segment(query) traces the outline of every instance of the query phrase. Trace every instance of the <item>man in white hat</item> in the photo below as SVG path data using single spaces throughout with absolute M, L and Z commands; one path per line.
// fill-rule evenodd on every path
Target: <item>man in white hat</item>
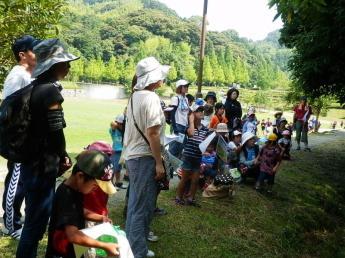
M 165 174 L 161 156 L 161 150 L 164 140 L 165 118 L 158 95 L 154 91 L 161 86 L 168 73 L 170 67 L 162 65 L 153 57 L 149 57 L 142 60 L 137 64 L 136 71 L 137 82 L 134 86 L 134 92 L 130 100 L 127 110 L 127 117 L 124 141 L 126 166 L 129 174 L 130 185 L 126 225 L 126 233 L 135 258 L 154 257 L 154 252 L 148 249 L 146 240 L 149 233 L 149 226 L 153 217 L 158 190 L 157 184 L 157 180 L 164 178 Z
M 3 202 L 2 204 L 4 212 L 3 218 L 4 222 L 4 226 L 2 229 L 3 233 L 7 234 L 15 239 L 19 240 L 20 238 L 22 228 L 21 217 L 21 213 L 20 211 L 22 203 L 24 199 L 24 191 L 20 174 L 20 163 L 14 163 L 9 160 L 7 164 L 8 169 L 8 173 L 6 176 L 4 185 Z M 35 55 L 32 50 L 40 41 L 29 35 L 25 35 L 15 40 L 12 46 L 13 53 L 18 63 L 12 69 L 7 76 L 4 82 L 3 95 L 4 100 L 8 96 L 20 89 L 28 85 L 32 81 L 31 74 L 36 64 L 36 60 Z
M 176 82 L 176 91 L 177 95 L 171 98 L 171 106 L 174 108 L 171 112 L 172 123 L 171 124 L 174 134 L 178 135 L 181 134 L 185 135 L 188 125 L 188 115 L 190 111 L 188 99 L 186 96 L 190 84 L 187 80 L 181 79 Z M 184 144 L 179 142 L 172 142 L 169 147 L 170 154 L 180 158 Z
M 26 205 L 24 226 L 22 232 L 16 255 L 17 258 L 33 258 L 37 256 L 37 251 L 38 243 L 42 238 L 45 231 L 51 213 L 53 197 L 55 190 L 55 178 L 71 167 L 71 163 L 66 151 L 66 146 L 63 128 L 66 127 L 62 106 L 63 98 L 60 92 L 62 88 L 58 81 L 62 79 L 69 73 L 70 62 L 79 58 L 66 52 L 63 46 L 58 39 L 43 40 L 33 50 L 36 56 L 37 62 L 35 69 L 33 70 L 32 77 L 37 79 L 33 82 L 34 86 L 31 95 L 31 116 L 32 114 L 30 141 L 31 151 L 28 155 L 30 161 L 22 163 L 22 175 L 25 194 L 25 201 Z

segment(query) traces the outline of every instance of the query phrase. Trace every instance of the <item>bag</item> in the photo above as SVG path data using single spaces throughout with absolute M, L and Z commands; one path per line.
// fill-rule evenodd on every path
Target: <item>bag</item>
M 169 190 L 169 172 L 171 169 L 171 165 L 169 161 L 169 154 L 165 148 L 163 148 L 161 149 L 162 157 L 162 161 L 165 173 L 165 175 L 163 179 L 157 181 L 158 190 Z M 135 127 L 144 139 L 146 143 L 150 146 L 149 142 L 145 135 L 144 134 L 139 128 L 134 116 L 133 107 L 133 97 L 131 97 L 131 103 L 132 115 Z
M 221 175 L 217 175 L 214 180 L 213 184 L 216 186 L 223 185 L 229 185 L 233 184 L 233 180 L 232 176 L 223 174 Z
M 10 161 L 19 163 L 27 160 L 30 152 L 30 146 L 29 142 L 30 134 L 31 120 L 32 118 L 30 108 L 30 103 L 32 91 L 35 85 L 33 82 L 27 86 L 13 93 L 3 100 L 0 107 L 0 155 Z
M 165 110 L 168 110 L 166 111 L 163 109 L 166 121 L 167 124 L 171 125 L 173 121 L 173 117 L 172 116 L 176 113 L 172 111 L 176 111 L 179 105 L 179 101 L 180 101 L 178 97 L 177 96 L 178 103 L 177 101 L 177 106 L 171 106 L 174 108 L 170 110 L 169 108 Z

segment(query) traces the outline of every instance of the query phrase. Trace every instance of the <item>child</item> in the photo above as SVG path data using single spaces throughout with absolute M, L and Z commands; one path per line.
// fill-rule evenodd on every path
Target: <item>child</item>
M 186 183 L 191 179 L 190 196 L 187 198 L 186 203 L 188 205 L 199 206 L 195 201 L 194 197 L 196 193 L 199 179 L 200 169 L 200 165 L 202 156 L 201 152 L 199 148 L 199 144 L 203 142 L 206 138 L 209 131 L 208 128 L 201 124 L 201 120 L 203 119 L 204 103 L 203 99 L 197 99 L 191 108 L 192 113 L 189 116 L 189 127 L 187 131 L 188 137 L 182 157 L 183 162 L 181 168 L 182 170 L 181 175 L 181 179 L 178 185 L 177 190 L 177 195 L 175 199 L 175 203 L 179 205 L 184 205 L 183 195 L 185 190 Z
M 112 222 L 108 217 L 109 213 L 107 207 L 108 199 L 109 195 L 103 191 L 98 185 L 94 190 L 89 193 L 84 195 L 84 212 L 90 214 L 89 217 L 91 216 L 97 220 L 103 222 Z M 87 150 L 101 151 L 109 157 L 113 154 L 112 146 L 106 142 L 100 141 L 96 141 L 86 147 L 86 151 Z M 84 256 L 86 258 L 95 258 L 96 256 L 95 249 L 90 248 Z M 85 226 L 86 228 L 94 226 L 98 223 L 93 220 L 86 220 Z
M 257 127 L 257 122 L 254 111 L 250 110 L 249 109 L 247 116 L 246 121 L 243 126 L 243 133 L 249 132 L 254 134 L 255 135 L 256 135 Z
M 94 218 L 88 213 L 84 211 L 83 204 L 83 194 L 89 194 L 97 185 L 106 193 L 111 194 L 116 190 L 111 182 L 113 171 L 111 161 L 107 155 L 98 151 L 90 151 L 86 150 L 77 156 L 77 162 L 72 171 L 72 175 L 58 187 L 54 198 L 53 205 L 48 232 L 48 242 L 46 258 L 60 257 L 67 258 L 75 258 L 73 243 L 87 247 L 100 248 L 106 251 L 109 256 L 113 256 L 118 255 L 118 245 L 114 243 L 106 243 L 95 240 L 85 235 L 79 230 L 85 228 L 85 219 L 103 222 L 103 218 Z
M 236 130 L 233 133 L 232 142 L 231 140 L 228 144 L 229 154 L 229 162 L 230 168 L 236 168 L 238 165 L 239 157 L 240 151 L 241 153 L 242 147 L 241 142 L 242 134 L 240 131 Z
M 113 153 L 111 157 L 112 163 L 113 161 L 115 180 L 115 186 L 118 188 L 122 189 L 126 189 L 127 187 L 122 184 L 121 179 L 121 171 L 122 167 L 119 163 L 123 146 L 124 118 L 125 118 L 123 114 L 119 114 L 115 119 L 116 120 L 111 122 L 109 132 L 112 139 L 113 145 Z
M 216 171 L 217 163 L 217 159 L 215 150 L 215 146 L 214 144 L 210 144 L 202 155 L 200 169 L 202 171 L 200 171 L 206 179 L 206 185 L 208 185 L 212 183 L 212 181 L 217 174 L 217 169 Z
M 243 183 L 245 182 L 247 177 L 253 177 L 256 179 L 259 173 L 258 160 L 257 158 L 259 153 L 259 149 L 258 145 L 255 144 L 256 138 L 256 137 L 253 133 L 247 132 L 242 134 L 242 149 L 240 155 L 239 169 L 241 173 L 241 182 Z
M 204 107 L 204 114 L 203 118 L 201 122 L 205 127 L 209 127 L 209 126 L 214 110 L 213 106 L 208 104 L 205 104 Z
M 215 108 L 215 115 L 212 116 L 209 126 L 209 129 L 216 129 L 217 125 L 221 123 L 223 123 L 227 124 L 228 121 L 224 115 L 225 109 L 225 108 L 224 104 L 220 103 L 216 103 Z
M 267 178 L 268 184 L 267 192 L 272 193 L 273 184 L 274 184 L 275 175 L 278 169 L 281 162 L 281 152 L 280 148 L 276 144 L 277 139 L 277 135 L 272 133 L 268 137 L 268 142 L 261 150 L 258 157 L 258 160 L 260 164 L 260 173 L 255 186 L 255 190 L 261 190 L 261 186 Z
M 291 158 L 290 154 L 291 142 L 291 134 L 289 130 L 284 130 L 282 133 L 283 138 L 282 138 L 278 140 L 278 144 L 281 148 L 283 152 L 283 156 L 282 154 L 283 159 L 285 159 L 290 160 Z

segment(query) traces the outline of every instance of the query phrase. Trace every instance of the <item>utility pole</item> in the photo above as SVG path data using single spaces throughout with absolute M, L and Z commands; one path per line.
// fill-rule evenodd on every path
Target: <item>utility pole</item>
M 203 67 L 204 59 L 205 45 L 206 31 L 207 11 L 208 4 L 208 0 L 204 0 L 203 16 L 202 25 L 201 36 L 200 45 L 199 64 L 198 79 L 197 84 L 198 88 L 197 92 L 196 97 L 201 97 L 202 95 L 201 91 L 203 78 Z

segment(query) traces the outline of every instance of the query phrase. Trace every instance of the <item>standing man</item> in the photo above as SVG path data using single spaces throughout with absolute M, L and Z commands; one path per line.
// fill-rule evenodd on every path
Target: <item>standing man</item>
M 14 163 L 9 160 L 7 164 L 8 169 L 8 173 L 5 179 L 5 189 L 3 195 L 3 199 L 2 206 L 4 211 L 3 220 L 4 222 L 3 233 L 8 235 L 18 240 L 20 239 L 22 227 L 21 222 L 21 214 L 20 210 L 24 197 L 22 179 L 20 175 L 20 163 Z M 26 35 L 17 39 L 12 46 L 13 53 L 17 61 L 17 65 L 14 66 L 6 78 L 4 84 L 3 95 L 3 99 L 20 89 L 31 83 L 31 75 L 36 63 L 35 55 L 32 50 L 34 46 L 41 42 L 30 35 Z
M 69 168 L 71 167 L 71 162 L 67 154 L 64 133 L 63 129 L 66 127 L 62 105 L 64 100 L 60 92 L 62 87 L 59 81 L 65 78 L 69 71 L 71 61 L 79 58 L 67 52 L 58 39 L 49 39 L 41 42 L 34 49 L 37 59 L 37 63 L 31 77 L 37 78 L 31 94 L 30 104 L 31 116 L 32 116 L 29 142 L 31 150 L 27 157 L 28 161 L 22 163 L 22 177 L 25 194 L 25 220 L 20 241 L 17 248 L 16 258 L 33 258 L 37 257 L 37 252 L 38 244 L 45 233 L 49 218 L 51 214 L 53 198 L 55 193 L 55 186 L 56 178 Z
M 294 127 L 296 131 L 297 151 L 301 149 L 300 144 L 301 140 L 304 143 L 305 147 L 304 151 L 311 151 L 311 150 L 308 146 L 308 121 L 312 113 L 312 109 L 310 105 L 308 105 L 306 96 L 302 96 L 300 100 L 300 103 L 293 109 L 294 113 L 293 119 L 294 123 Z

